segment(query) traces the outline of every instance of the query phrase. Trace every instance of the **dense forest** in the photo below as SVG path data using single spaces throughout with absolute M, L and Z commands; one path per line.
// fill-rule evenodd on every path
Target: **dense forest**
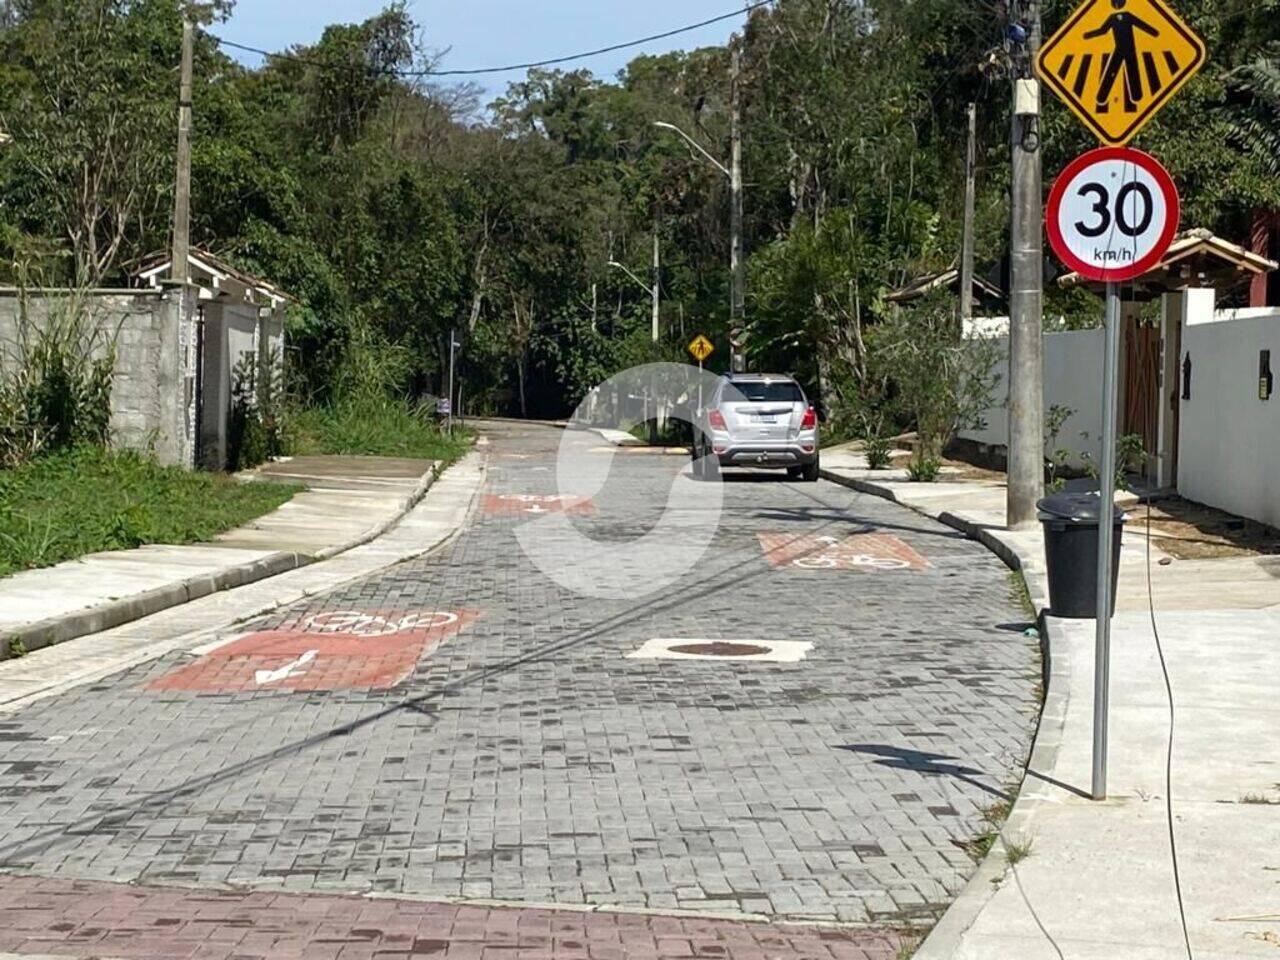
M 724 174 L 654 121 L 678 124 L 717 156 L 728 156 L 729 51 L 725 46 L 635 58 L 617 78 L 598 78 L 585 69 L 532 70 L 492 103 L 442 77 L 431 26 L 396 5 L 363 24 L 330 26 L 316 45 L 281 51 L 258 68 L 242 67 L 216 39 L 229 2 L 201 7 L 194 86 L 193 240 L 299 296 L 290 331 L 292 388 L 319 401 L 345 384 L 375 381 L 409 397 L 438 391 L 449 329 L 460 330 L 464 404 L 472 410 L 561 416 L 609 372 L 653 358 L 679 359 L 691 334 L 706 331 L 720 347 L 712 365 L 727 363 L 729 194 Z M 953 264 L 959 251 L 967 103 L 979 106 L 978 245 L 979 270 L 999 269 L 1007 233 L 1010 41 L 1005 4 L 983 0 L 780 0 L 750 14 L 741 39 L 747 257 L 747 346 L 751 365 L 796 372 L 836 415 L 856 406 L 867 371 L 867 330 L 885 315 L 884 294 L 916 274 Z M 0 4 L 0 125 L 13 139 L 0 153 L 0 283 L 38 275 L 44 283 L 117 284 L 146 256 L 167 246 L 170 232 L 181 15 L 177 0 L 11 0 Z M 1256 211 L 1280 206 L 1280 0 L 1180 0 L 1179 10 L 1209 42 L 1210 65 L 1135 143 L 1163 158 L 1184 192 L 1184 222 L 1244 241 Z M 1091 145 L 1083 127 L 1046 95 L 1042 140 L 1046 184 L 1073 154 Z M 661 252 L 662 342 L 650 343 L 648 295 L 610 259 L 646 278 L 655 230 Z M 1043 12 L 1047 31 L 1061 23 L 1070 4 L 1051 0 Z M 1093 303 L 1054 299 L 1051 310 L 1089 315 Z

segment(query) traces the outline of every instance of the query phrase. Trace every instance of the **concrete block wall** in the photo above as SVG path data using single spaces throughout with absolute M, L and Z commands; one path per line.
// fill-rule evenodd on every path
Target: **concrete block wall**
M 95 350 L 101 356 L 114 344 L 116 355 L 111 403 L 111 426 L 115 443 L 130 448 L 153 451 L 162 463 L 190 466 L 192 446 L 186 416 L 186 365 L 190 359 L 183 347 L 193 313 L 193 291 L 94 291 L 84 296 L 83 322 L 96 331 Z M 19 292 L 12 289 L 0 289 L 0 362 L 10 366 L 18 361 L 24 340 L 69 310 L 70 295 L 64 291 Z

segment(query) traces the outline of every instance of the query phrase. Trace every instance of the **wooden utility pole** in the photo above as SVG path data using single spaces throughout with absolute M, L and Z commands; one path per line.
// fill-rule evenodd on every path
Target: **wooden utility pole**
M 973 315 L 973 287 L 974 283 L 976 180 L 976 104 L 970 103 L 968 107 L 968 138 L 966 160 L 966 178 L 962 245 L 960 269 L 960 315 L 962 323 L 971 320 Z
M 734 372 L 744 372 L 745 358 L 741 349 L 745 312 L 746 267 L 743 250 L 743 193 L 740 80 L 741 70 L 741 43 L 736 35 L 731 42 L 730 115 L 731 156 L 730 160 L 731 206 L 730 218 L 731 238 L 730 369 Z
M 1043 285 L 1043 227 L 1039 107 L 1039 84 L 1032 68 L 1041 40 L 1040 0 L 1021 0 L 1010 5 L 1014 108 L 1012 120 L 1012 204 L 1010 258 L 1009 415 L 1007 524 L 1010 529 L 1030 526 L 1036 522 L 1037 504 L 1044 491 L 1044 444 L 1042 340 Z
M 171 259 L 171 280 L 185 284 L 189 278 L 190 224 L 191 151 L 192 85 L 194 28 L 191 19 L 184 17 L 183 25 L 176 174 Z

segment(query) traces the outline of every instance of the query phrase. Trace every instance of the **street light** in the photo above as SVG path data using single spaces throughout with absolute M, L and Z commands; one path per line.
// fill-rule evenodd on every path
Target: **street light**
M 675 133 L 730 180 L 730 245 L 731 291 L 730 314 L 730 364 L 732 372 L 742 372 L 745 368 L 745 361 L 739 348 L 745 310 L 745 259 L 743 255 L 743 190 L 741 144 L 741 114 L 739 93 L 740 51 L 736 38 L 731 47 L 730 134 L 731 151 L 728 165 L 717 159 L 690 135 L 675 125 L 664 121 L 654 121 L 654 126 Z
M 659 342 L 660 300 L 660 280 L 659 239 L 656 230 L 654 235 L 653 276 L 652 287 L 648 286 L 636 274 L 623 264 L 615 260 L 607 260 L 608 266 L 621 270 L 640 287 L 650 292 L 652 300 L 651 331 L 652 340 L 655 344 Z M 656 445 L 658 437 L 656 371 L 654 372 L 655 381 L 652 387 L 654 398 L 655 417 L 650 423 L 650 445 Z M 647 420 L 648 399 L 645 403 L 645 411 Z
M 622 270 L 622 271 L 647 292 L 650 292 L 650 287 L 625 265 L 615 260 L 608 260 L 608 266 Z
M 713 156 L 700 144 L 688 134 L 676 125 L 662 121 L 654 121 L 653 126 L 674 132 L 686 141 L 689 145 L 700 153 L 728 178 L 732 180 L 732 174 L 728 167 Z

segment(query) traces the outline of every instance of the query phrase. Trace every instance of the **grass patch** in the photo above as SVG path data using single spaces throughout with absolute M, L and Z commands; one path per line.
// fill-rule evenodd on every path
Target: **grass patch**
M 1000 830 L 1012 810 L 1012 802 L 1001 800 L 986 808 L 983 813 L 983 819 L 987 825 L 982 833 L 970 840 L 962 842 L 954 841 L 977 863 L 981 863 L 986 857 L 1000 834 Z
M 1021 841 L 1006 840 L 1005 847 L 1005 853 L 1007 862 L 1012 866 L 1014 866 L 1026 859 L 1030 855 L 1032 848 L 1032 841 L 1029 839 Z
M 1037 612 L 1033 602 L 1025 578 L 1019 570 L 1009 570 L 1008 577 L 1012 600 L 1020 607 L 1029 620 L 1036 621 Z
M 1240 797 L 1239 803 L 1246 805 L 1261 805 L 1280 806 L 1280 799 L 1271 798 L 1263 794 L 1255 793 L 1247 793 Z
M 453 437 L 447 436 L 424 411 L 411 409 L 400 402 L 367 400 L 345 402 L 295 411 L 291 417 L 292 451 L 298 455 L 380 456 L 440 460 L 448 464 L 457 460 L 469 449 L 472 439 L 470 432 L 455 426 Z
M 300 487 L 273 483 L 243 484 L 228 477 L 161 466 L 152 459 L 132 452 L 114 452 L 95 447 L 83 447 L 40 458 L 13 469 L 0 471 L 0 577 L 22 570 L 44 567 L 91 553 L 130 548 L 152 543 L 181 544 L 206 540 L 268 512 L 289 500 Z

